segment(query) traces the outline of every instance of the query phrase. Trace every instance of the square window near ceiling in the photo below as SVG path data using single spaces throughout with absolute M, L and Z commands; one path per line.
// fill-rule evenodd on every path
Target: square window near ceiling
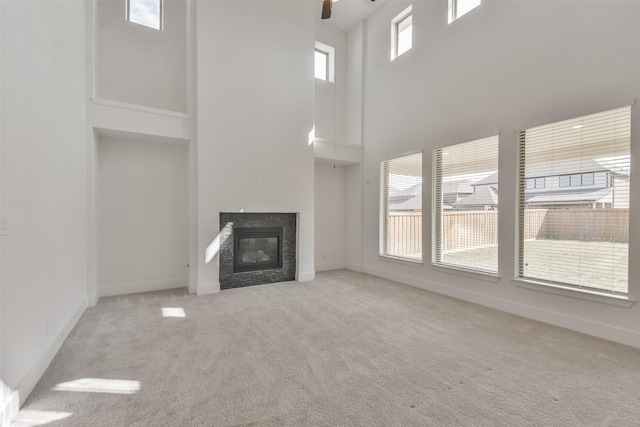
M 162 29 L 162 0 L 126 0 L 126 19 L 131 22 L 148 27 L 153 29 L 160 30 Z
M 315 56 L 314 75 L 316 79 L 322 80 L 330 82 L 334 82 L 335 71 L 334 73 L 335 65 L 335 49 L 328 45 L 319 42 L 315 42 Z
M 481 0 L 449 0 L 448 17 L 448 22 L 449 24 L 467 13 L 475 8 L 481 4 Z
M 391 61 L 412 48 L 412 6 L 409 7 L 396 16 L 392 21 L 391 36 L 392 47 L 391 52 Z

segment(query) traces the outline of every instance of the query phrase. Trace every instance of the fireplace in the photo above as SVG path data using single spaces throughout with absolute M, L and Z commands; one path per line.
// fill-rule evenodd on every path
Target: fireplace
M 234 254 L 233 273 L 260 270 L 277 269 L 282 267 L 283 227 L 237 227 L 233 228 L 234 244 Z
M 220 212 L 220 222 L 219 277 L 221 290 L 257 285 L 296 280 L 297 264 L 297 233 L 298 213 L 292 213 Z

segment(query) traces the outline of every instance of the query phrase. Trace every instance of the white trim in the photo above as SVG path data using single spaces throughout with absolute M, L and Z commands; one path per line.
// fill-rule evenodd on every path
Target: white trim
M 626 295 L 613 294 L 605 292 L 601 292 L 594 290 L 560 285 L 516 277 L 511 280 L 517 282 L 516 286 L 522 288 L 527 289 L 575 298 L 627 308 L 631 307 L 636 301 L 630 298 Z
M 358 272 L 362 272 L 363 270 L 363 268 L 361 264 L 357 264 L 348 262 L 345 263 L 345 268 L 352 271 Z
M 398 273 L 389 272 L 375 267 L 363 266 L 363 272 L 383 278 L 455 298 L 531 319 L 556 326 L 565 328 L 592 336 L 638 348 L 640 348 L 640 332 L 598 322 L 591 320 L 510 301 L 479 293 L 446 285 Z
M 93 294 L 91 295 L 87 295 L 87 307 L 95 307 L 95 306 L 99 300 L 100 297 L 97 295 Z
M 132 104 L 107 99 L 94 97 L 89 98 L 93 104 L 119 108 L 131 110 L 141 112 L 150 113 L 158 115 L 162 115 L 172 117 L 186 119 L 191 119 L 192 115 L 191 114 L 161 109 Z
M 411 267 L 422 268 L 425 263 L 421 260 L 416 260 L 409 258 L 394 256 L 383 254 L 378 254 L 379 259 L 383 261 L 387 261 L 413 266 Z
M 8 427 L 11 425 L 11 421 L 16 417 L 18 413 L 20 408 L 19 397 L 19 393 L 16 391 L 11 391 L 5 384 L 1 383 L 0 386 L 4 388 L 0 392 L 1 397 L 2 395 L 2 401 L 0 401 L 0 427 Z
M 297 274 L 297 278 L 296 280 L 300 282 L 311 281 L 315 279 L 315 271 L 310 271 L 312 272 L 301 272 Z
M 19 383 L 17 387 L 17 392 L 19 396 L 20 407 L 22 406 L 54 358 L 64 342 L 84 312 L 87 307 L 85 299 L 76 310 L 58 335 L 52 342 L 48 349 L 44 352 L 40 358 L 31 368 Z
M 212 283 L 208 284 L 198 284 L 197 288 L 196 293 L 199 296 L 214 294 L 216 294 L 220 292 L 220 284 L 218 283 Z
M 315 272 L 326 271 L 337 270 L 346 268 L 346 263 L 342 262 L 335 262 L 333 263 L 324 263 L 320 264 L 316 263 L 315 266 Z
M 154 291 L 187 287 L 188 285 L 186 279 L 170 279 L 166 280 L 142 282 L 122 284 L 107 286 L 100 286 L 99 293 L 100 297 L 106 296 L 121 295 L 134 293 Z
M 440 271 L 451 274 L 459 275 L 476 279 L 493 282 L 497 282 L 500 281 L 501 277 L 498 273 L 486 272 L 475 270 L 453 265 L 447 265 L 443 264 L 431 263 L 430 266 Z

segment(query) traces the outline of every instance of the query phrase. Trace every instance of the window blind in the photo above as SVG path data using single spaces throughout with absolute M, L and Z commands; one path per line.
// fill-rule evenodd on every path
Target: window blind
M 481 272 L 498 273 L 498 163 L 499 141 L 498 135 L 473 141 L 454 145 L 434 150 L 434 185 L 432 262 L 439 265 Z
M 381 229 L 380 254 L 417 261 L 422 261 L 422 153 L 418 153 L 381 162 L 381 192 Z
M 520 131 L 519 174 L 519 240 L 518 277 L 551 283 L 614 293 L 628 293 L 628 248 L 631 106 L 617 109 Z M 544 178 L 544 187 L 526 185 L 534 178 Z

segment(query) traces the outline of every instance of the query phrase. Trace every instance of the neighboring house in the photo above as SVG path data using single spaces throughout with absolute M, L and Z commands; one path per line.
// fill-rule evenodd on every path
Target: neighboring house
M 629 208 L 629 171 L 618 166 L 613 162 L 590 160 L 577 160 L 552 163 L 530 167 L 526 172 L 525 201 L 527 208 L 570 208 L 585 207 L 597 209 L 612 208 Z M 498 205 L 498 171 L 472 184 L 467 180 L 443 182 L 443 210 L 495 210 Z M 389 211 L 413 211 L 422 209 L 422 184 L 417 184 L 402 190 L 390 189 L 389 204 Z
M 574 208 L 578 207 L 599 208 L 629 208 L 629 171 L 621 168 L 612 162 L 589 160 L 572 161 L 552 163 L 530 167 L 526 172 L 525 205 L 529 208 Z M 486 210 L 495 209 L 498 204 L 498 174 L 497 172 L 473 184 L 475 193 L 451 205 L 455 210 Z

